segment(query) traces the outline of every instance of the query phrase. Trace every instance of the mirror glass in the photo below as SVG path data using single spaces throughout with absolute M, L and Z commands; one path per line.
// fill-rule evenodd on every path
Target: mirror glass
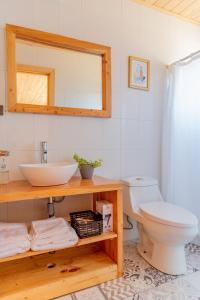
M 19 104 L 25 104 L 62 107 L 90 109 L 102 110 L 102 55 L 88 53 L 61 48 L 24 40 L 17 38 L 16 41 L 16 63 L 17 67 L 16 82 L 17 87 L 16 96 L 16 102 Z

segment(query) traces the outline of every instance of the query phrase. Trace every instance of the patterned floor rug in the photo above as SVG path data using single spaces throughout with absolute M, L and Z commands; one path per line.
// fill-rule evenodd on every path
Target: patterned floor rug
M 169 275 L 163 273 L 148 264 L 138 253 L 136 247 L 136 243 L 130 242 L 125 244 L 124 251 L 124 270 L 125 270 L 123 278 L 104 283 L 100 287 L 107 300 L 127 300 L 127 298 L 137 299 L 137 295 L 143 291 L 150 288 L 157 287 L 160 285 L 175 279 L 177 278 L 177 276 Z M 200 270 L 200 247 L 194 244 L 190 244 L 186 246 L 187 268 L 187 274 L 192 273 Z
M 186 299 L 200 299 L 200 296 L 195 298 L 165 298 L 161 296 L 156 296 L 152 298 L 145 293 L 161 286 L 165 287 L 167 284 L 171 284 L 173 291 L 173 286 L 172 281 L 177 282 L 181 281 L 184 276 L 174 276 L 165 274 L 157 270 L 148 264 L 138 253 L 136 247 L 136 242 L 130 241 L 125 244 L 124 249 L 124 275 L 122 278 L 106 282 L 98 286 L 83 290 L 70 295 L 64 296 L 57 299 L 62 300 L 133 300 L 148 299 L 147 296 L 151 299 L 179 299 L 179 300 Z M 191 243 L 186 246 L 185 253 L 186 251 L 187 267 L 187 275 L 192 274 L 200 270 L 200 245 Z

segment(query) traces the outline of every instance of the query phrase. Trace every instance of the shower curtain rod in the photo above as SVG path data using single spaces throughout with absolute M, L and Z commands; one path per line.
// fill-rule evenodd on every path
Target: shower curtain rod
M 176 64 L 180 62 L 184 62 L 184 61 L 189 59 L 199 54 L 200 54 L 200 50 L 199 50 L 195 52 L 190 54 L 190 55 L 187 56 L 181 59 L 174 62 L 167 66 L 168 67 L 169 67 Z

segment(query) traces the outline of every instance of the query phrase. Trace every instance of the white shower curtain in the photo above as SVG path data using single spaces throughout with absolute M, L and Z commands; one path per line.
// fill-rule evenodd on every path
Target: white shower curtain
M 162 192 L 166 201 L 174 203 L 190 210 L 197 216 L 200 222 L 200 55 L 196 55 L 186 61 L 183 61 L 170 66 L 168 70 L 168 90 L 166 102 L 164 108 L 163 136 L 162 151 Z

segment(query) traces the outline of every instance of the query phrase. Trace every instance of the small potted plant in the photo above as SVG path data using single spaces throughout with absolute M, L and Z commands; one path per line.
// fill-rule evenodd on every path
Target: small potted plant
M 93 160 L 88 160 L 82 157 L 75 153 L 73 156 L 73 158 L 78 164 L 78 168 L 79 168 L 82 179 L 91 179 L 93 175 L 94 171 L 94 168 L 100 167 L 102 165 L 102 161 L 101 159 L 92 161 Z

